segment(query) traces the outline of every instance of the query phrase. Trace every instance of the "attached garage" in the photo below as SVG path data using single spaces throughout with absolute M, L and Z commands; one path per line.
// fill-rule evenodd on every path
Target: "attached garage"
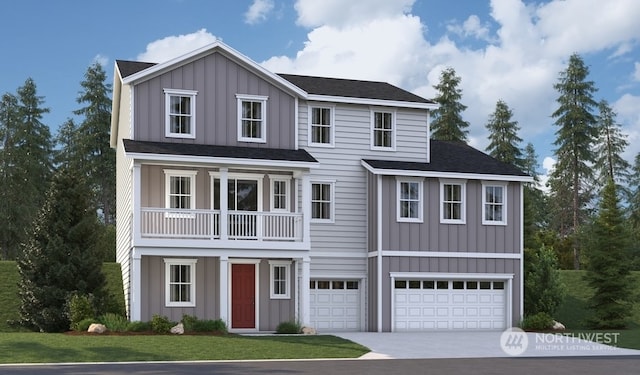
M 392 294 L 393 331 L 477 330 L 503 330 L 507 328 L 507 323 L 510 319 L 510 279 L 487 279 L 485 274 L 483 278 L 457 278 L 453 279 L 397 277 L 392 278 Z
M 310 317 L 311 325 L 319 331 L 329 332 L 332 331 L 357 331 L 361 330 L 361 282 L 357 280 L 312 280 L 310 282 Z

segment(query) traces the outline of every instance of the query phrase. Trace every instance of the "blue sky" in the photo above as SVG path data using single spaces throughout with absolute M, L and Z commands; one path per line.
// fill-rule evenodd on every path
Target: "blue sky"
M 550 0 L 544 1 L 490 0 L 236 0 L 232 1 L 178 0 L 45 1 L 23 0 L 3 9 L 0 93 L 13 92 L 29 77 L 33 78 L 50 111 L 43 120 L 54 132 L 79 107 L 76 100 L 83 75 L 89 65 L 97 60 L 104 64 L 111 83 L 114 59 L 124 59 L 160 62 L 220 38 L 228 45 L 275 72 L 305 74 L 386 81 L 428 98 L 432 97 L 442 69 L 451 65 L 462 79 L 463 103 L 468 107 L 463 116 L 471 123 L 470 143 L 483 151 L 487 144 L 486 120 L 500 98 L 507 102 L 520 126 L 520 136 L 535 146 L 542 167 L 551 165 L 556 128 L 550 115 L 556 107 L 557 92 L 552 88 L 569 56 L 576 51 L 582 56 L 598 89 L 596 100 L 605 99 L 612 105 L 631 144 L 625 155 L 630 161 L 640 149 L 640 0 Z

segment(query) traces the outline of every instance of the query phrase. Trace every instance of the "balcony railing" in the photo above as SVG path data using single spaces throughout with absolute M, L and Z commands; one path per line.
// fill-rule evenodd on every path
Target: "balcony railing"
M 226 231 L 222 229 L 221 210 L 183 210 L 156 208 L 141 208 L 140 230 L 142 238 L 196 239 L 221 240 L 219 239 L 274 241 L 302 241 L 302 225 L 303 217 L 301 213 L 277 212 L 228 211 Z

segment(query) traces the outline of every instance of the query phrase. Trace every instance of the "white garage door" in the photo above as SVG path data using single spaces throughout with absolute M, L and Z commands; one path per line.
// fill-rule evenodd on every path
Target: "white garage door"
M 319 331 L 329 332 L 332 331 L 356 331 L 360 330 L 361 315 L 360 304 L 360 285 L 359 281 L 351 280 L 311 280 L 310 285 L 310 318 L 312 326 Z
M 396 279 L 394 285 L 394 331 L 424 330 L 501 330 L 506 328 L 506 283 L 502 281 L 470 280 L 418 280 Z

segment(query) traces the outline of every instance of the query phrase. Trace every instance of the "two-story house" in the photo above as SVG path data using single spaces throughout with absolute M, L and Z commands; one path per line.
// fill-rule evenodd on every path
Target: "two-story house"
M 322 331 L 352 330 L 379 331 L 476 329 L 501 329 L 518 324 L 522 313 L 522 184 L 531 177 L 466 145 L 429 140 L 429 112 L 437 107 L 433 102 L 386 83 L 273 73 L 219 41 L 162 64 L 117 60 L 114 74 L 111 146 L 117 150 L 117 261 L 122 265 L 127 311 L 131 320 L 149 320 L 156 313 L 178 321 L 184 314 L 226 321 L 232 331 L 273 331 L 280 322 L 294 320 Z

